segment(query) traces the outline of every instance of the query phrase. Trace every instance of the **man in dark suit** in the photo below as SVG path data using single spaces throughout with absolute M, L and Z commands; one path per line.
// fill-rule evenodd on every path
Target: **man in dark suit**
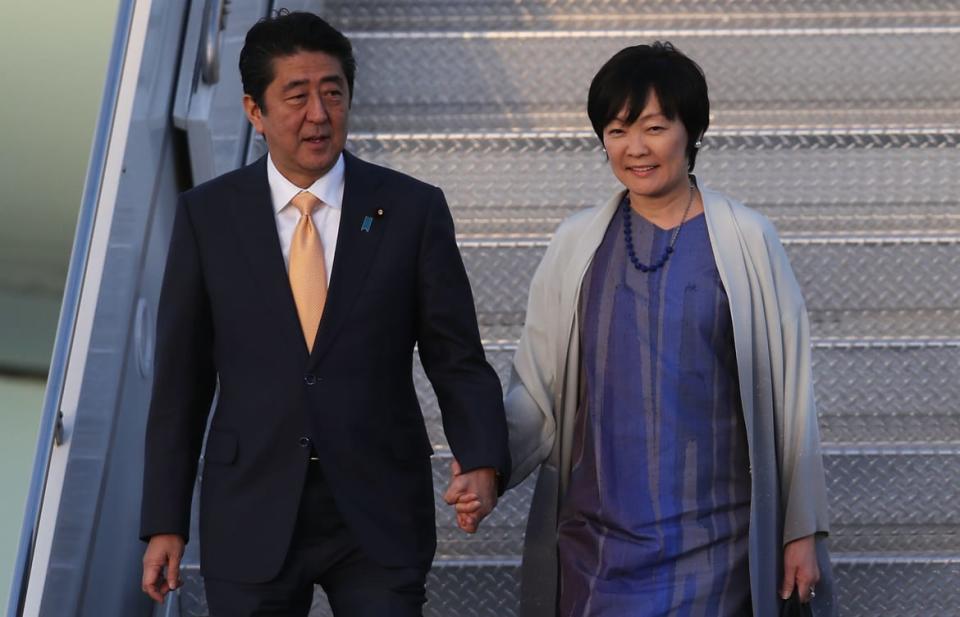
M 268 144 L 269 156 L 184 193 L 178 203 L 159 309 L 155 382 L 147 429 L 141 537 L 149 542 L 144 558 L 143 590 L 157 601 L 178 585 L 178 568 L 188 533 L 191 497 L 208 413 L 218 383 L 219 393 L 205 448 L 200 511 L 201 563 L 209 606 L 214 617 L 257 615 L 307 615 L 315 582 L 323 586 L 338 617 L 417 616 L 425 600 L 424 583 L 436 545 L 429 443 L 412 381 L 412 354 L 415 343 L 439 401 L 447 436 L 457 462 L 447 500 L 472 505 L 458 508 L 460 525 L 470 531 L 497 502 L 497 476 L 510 470 L 500 381 L 483 357 L 470 287 L 455 241 L 452 219 L 441 190 L 401 174 L 360 160 L 344 151 L 355 68 L 350 41 L 320 18 L 308 13 L 281 13 L 252 27 L 240 57 L 246 114 Z

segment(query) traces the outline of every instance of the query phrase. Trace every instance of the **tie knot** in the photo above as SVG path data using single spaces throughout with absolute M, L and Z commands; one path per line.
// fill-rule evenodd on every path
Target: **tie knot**
M 322 201 L 307 191 L 300 191 L 291 201 L 292 205 L 304 216 L 310 216 L 322 203 Z

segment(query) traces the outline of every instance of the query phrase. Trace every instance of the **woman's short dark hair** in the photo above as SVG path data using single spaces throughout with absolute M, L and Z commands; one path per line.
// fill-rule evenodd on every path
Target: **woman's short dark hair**
M 688 134 L 687 150 L 689 171 L 693 171 L 697 152 L 695 144 L 704 134 L 709 124 L 709 102 L 706 82 L 702 68 L 668 42 L 656 42 L 651 45 L 638 45 L 623 49 L 606 62 L 593 79 L 589 90 L 587 110 L 592 125 L 602 144 L 604 128 L 627 107 L 626 123 L 632 123 L 637 119 L 646 105 L 650 92 L 655 92 L 664 115 L 671 120 L 680 119 Z
M 281 9 L 273 15 L 257 22 L 247 33 L 244 46 L 240 54 L 239 65 L 244 93 L 252 97 L 258 106 L 266 113 L 264 97 L 265 91 L 274 78 L 273 63 L 274 58 L 291 56 L 301 51 L 328 53 L 339 61 L 347 81 L 349 98 L 352 102 L 356 63 L 349 39 L 323 19 L 312 13 Z

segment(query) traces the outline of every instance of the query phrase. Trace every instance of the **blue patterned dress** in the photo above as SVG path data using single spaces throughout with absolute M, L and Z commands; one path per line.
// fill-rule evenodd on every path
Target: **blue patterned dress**
M 560 611 L 561 617 L 739 617 L 751 615 L 747 553 L 751 486 L 747 443 L 740 401 L 731 319 L 727 299 L 715 263 L 703 214 L 684 223 L 673 254 L 662 269 L 652 273 L 639 272 L 627 259 L 622 212 L 617 211 L 585 277 L 580 299 L 581 347 L 581 395 L 576 415 L 570 484 L 559 514 L 559 545 L 561 576 Z M 630 210 L 636 255 L 644 264 L 658 261 L 673 232 L 658 228 Z

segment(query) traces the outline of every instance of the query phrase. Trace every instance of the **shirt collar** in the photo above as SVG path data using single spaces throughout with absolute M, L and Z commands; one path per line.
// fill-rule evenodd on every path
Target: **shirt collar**
M 345 167 L 343 152 L 341 152 L 334 166 L 323 176 L 319 178 L 310 186 L 302 189 L 291 182 L 278 170 L 269 154 L 267 158 L 267 173 L 274 211 L 278 213 L 302 190 L 306 190 L 324 202 L 327 206 L 337 209 L 341 209 L 344 189 Z

